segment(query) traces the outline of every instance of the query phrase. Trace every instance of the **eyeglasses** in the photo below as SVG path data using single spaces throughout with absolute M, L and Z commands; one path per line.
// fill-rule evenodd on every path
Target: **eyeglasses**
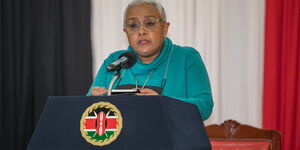
M 151 31 L 154 31 L 157 26 L 157 23 L 160 22 L 165 22 L 161 19 L 151 18 L 148 19 L 144 20 L 142 24 L 136 20 L 130 20 L 127 25 L 126 23 L 124 26 L 124 28 L 126 28 L 129 33 L 133 33 L 137 32 L 140 28 L 142 26 L 147 27 L 145 28 Z

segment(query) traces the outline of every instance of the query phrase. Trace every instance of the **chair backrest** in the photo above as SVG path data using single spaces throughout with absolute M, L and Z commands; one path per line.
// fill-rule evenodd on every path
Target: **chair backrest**
M 275 130 L 269 130 L 257 128 L 245 124 L 241 124 L 236 121 L 232 120 L 227 120 L 223 122 L 225 123 L 219 124 L 221 125 L 215 124 L 206 126 L 206 131 L 210 140 L 212 146 L 212 150 L 252 150 L 250 149 L 257 150 L 280 150 L 281 140 L 281 136 L 279 132 Z

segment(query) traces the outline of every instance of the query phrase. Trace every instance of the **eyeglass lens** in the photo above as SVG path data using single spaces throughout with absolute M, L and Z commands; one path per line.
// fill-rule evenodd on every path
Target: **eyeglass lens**
M 139 30 L 138 29 L 142 26 L 146 27 L 146 28 L 151 30 L 155 29 L 156 25 L 159 20 L 157 19 L 148 19 L 144 20 L 144 21 L 142 25 L 141 24 L 139 21 L 135 20 L 133 20 L 129 21 L 127 25 L 126 24 L 126 28 L 131 32 L 135 32 Z

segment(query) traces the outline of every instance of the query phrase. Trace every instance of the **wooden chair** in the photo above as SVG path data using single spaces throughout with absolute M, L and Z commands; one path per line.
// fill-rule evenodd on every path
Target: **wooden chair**
M 223 124 L 217 125 L 218 124 L 209 125 L 205 127 L 212 146 L 212 150 L 280 150 L 281 142 L 281 136 L 279 132 L 275 130 L 269 130 L 256 128 L 245 124 L 240 124 L 239 122 L 232 120 L 227 120 L 222 123 Z

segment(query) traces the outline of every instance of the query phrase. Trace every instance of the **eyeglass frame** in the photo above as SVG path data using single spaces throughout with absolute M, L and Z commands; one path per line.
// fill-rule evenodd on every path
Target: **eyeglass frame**
M 129 32 L 132 33 L 136 33 L 141 27 L 142 25 L 143 27 L 144 25 L 147 30 L 150 30 L 152 29 L 149 29 L 147 26 L 146 27 L 144 23 L 143 21 L 141 25 L 141 22 L 138 22 L 138 26 L 136 30 L 137 31 Z M 165 20 L 159 18 L 156 18 L 154 19 L 157 24 L 157 22 L 166 23 L 166 21 L 163 21 Z M 123 27 L 123 28 L 128 29 L 128 24 L 124 24 Z

